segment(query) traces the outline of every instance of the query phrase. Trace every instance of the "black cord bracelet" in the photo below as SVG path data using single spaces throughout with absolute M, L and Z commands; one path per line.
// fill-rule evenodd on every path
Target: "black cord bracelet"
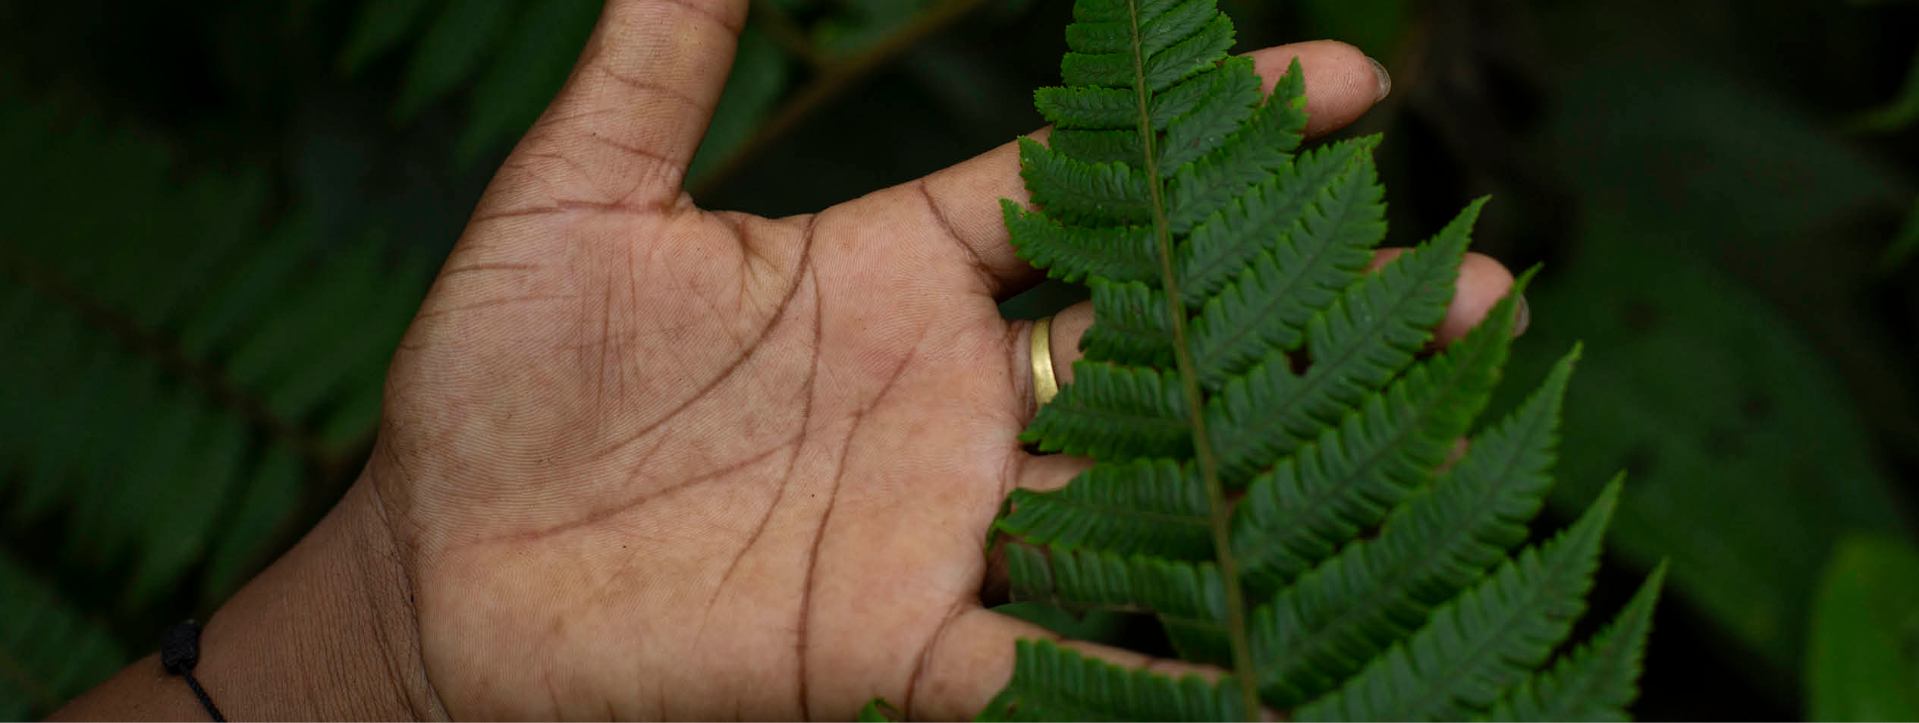
M 161 662 L 166 673 L 183 677 L 198 700 L 216 723 L 225 723 L 226 719 L 192 673 L 199 660 L 199 646 L 202 628 L 197 621 L 188 620 L 168 628 L 163 637 L 160 655 Z

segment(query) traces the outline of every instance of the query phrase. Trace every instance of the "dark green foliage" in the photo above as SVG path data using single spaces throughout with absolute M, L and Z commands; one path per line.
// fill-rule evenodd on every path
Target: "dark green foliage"
M 1915 53 L 1904 84 L 1896 97 L 1883 106 L 1862 114 L 1853 121 L 1854 127 L 1862 131 L 1890 133 L 1912 126 L 1919 121 L 1919 53 Z
M 1895 95 L 1909 75 L 1916 36 L 1909 3 L 1801 3 L 1686 0 L 1687 12 L 1744 18 L 1736 23 L 1643 24 L 1656 5 L 1581 2 L 1551 19 L 1553 71 L 1541 78 L 1557 105 L 1540 137 L 1538 164 L 1571 195 L 1548 252 L 1554 264 L 1530 299 L 1538 324 L 1515 352 L 1514 375 L 1541 374 L 1562 346 L 1582 338 L 1589 349 L 1565 408 L 1568 443 L 1548 514 L 1573 515 L 1614 470 L 1632 474 L 1609 537 L 1609 564 L 1642 572 L 1670 559 L 1664 619 L 1646 689 L 1649 717 L 1787 718 L 1805 713 L 1794 681 L 1807 670 L 1808 623 L 1822 567 L 1848 533 L 1912 537 L 1919 465 L 1914 338 L 1919 266 L 1884 267 L 1882 255 L 1915 206 L 1915 135 L 1845 134 L 1845 118 Z M 1740 49 L 1773 46 L 1790 38 L 1804 40 L 1806 52 L 1762 57 Z M 1816 87 L 1813 77 L 1875 78 L 1847 89 Z M 1525 222 L 1515 253 L 1550 225 Z M 1720 691 L 1709 705 L 1699 689 Z
M 1859 535 L 1842 540 L 1824 571 L 1814 604 L 1806 672 L 1807 716 L 1809 720 L 1919 720 L 1919 548 L 1907 541 L 1886 536 Z
M 461 156 L 470 161 L 494 150 L 528 127 L 548 103 L 573 66 L 573 52 L 554 52 L 555 48 L 581 48 L 602 4 L 591 0 L 367 0 L 361 6 L 338 63 L 345 74 L 360 74 L 389 54 L 403 54 L 404 70 L 392 118 L 397 122 L 410 123 L 429 108 L 471 85 L 466 123 L 458 143 Z
M 1919 204 L 1915 204 L 1908 213 L 1895 237 L 1884 253 L 1882 267 L 1888 270 L 1896 270 L 1904 266 L 1915 254 L 1919 254 Z
M 1552 540 L 1514 553 L 1552 485 L 1560 409 L 1578 351 L 1564 357 L 1529 401 L 1478 436 L 1464 455 L 1448 463 L 1495 391 L 1519 322 L 1518 287 L 1466 338 L 1424 361 L 1418 358 L 1446 313 L 1482 200 L 1425 243 L 1370 273 L 1371 249 L 1385 238 L 1384 205 L 1367 138 L 1294 155 L 1306 117 L 1298 66 L 1261 99 L 1250 62 L 1225 58 L 1233 27 L 1209 0 L 1079 0 L 1061 69 L 1067 85 L 1035 94 L 1056 142 L 1021 141 L 1021 159 L 1035 210 L 1006 203 L 1006 220 L 1019 253 L 1056 277 L 1089 284 L 1095 315 L 1071 384 L 1039 412 L 1023 438 L 1042 449 L 1091 456 L 1097 463 L 1059 492 L 1016 492 L 1001 522 L 1015 597 L 1074 610 L 1152 614 L 1182 659 L 1225 666 L 1233 673 L 1217 685 L 1116 669 L 1043 642 L 1021 642 L 1014 680 L 984 716 L 997 718 L 1176 719 L 1249 716 L 1257 705 L 1304 719 L 1456 719 L 1489 714 L 1622 715 L 1632 693 L 1652 595 L 1627 610 L 1616 627 L 1548 673 L 1539 673 L 1582 613 L 1621 486 L 1607 486 L 1580 521 Z
M 1672 591 L 1732 636 L 1750 642 L 1753 665 L 1794 665 L 1805 634 L 1804 622 L 1828 552 L 1844 528 L 1895 531 L 1899 504 L 1870 460 L 1865 427 L 1844 400 L 1843 382 L 1778 312 L 1702 258 L 1667 243 L 1646 241 L 1647 228 L 1597 233 L 1608 253 L 1569 260 L 1569 271 L 1530 297 L 1539 318 L 1556 320 L 1534 329 L 1524 347 L 1571 344 L 1575 333 L 1590 342 L 1581 375 L 1599 382 L 1570 390 L 1565 423 L 1570 443 L 1564 453 L 1562 481 L 1549 500 L 1555 510 L 1579 509 L 1611 472 L 1627 467 L 1633 476 L 1615 520 L 1610 542 L 1613 559 L 1651 567 L 1669 558 Z M 1515 355 L 1515 374 L 1538 374 L 1554 362 L 1547 354 L 1520 354 Z
M 257 173 L 225 178 L 183 174 L 166 148 L 138 135 L 79 124 L 47 106 L 0 111 L 0 157 L 8 167 L 41 169 L 34 179 L 0 196 L 0 213 L 12 222 L 0 245 L 0 333 L 18 353 L 0 354 L 0 374 L 15 381 L 0 398 L 0 497 L 9 551 L 34 563 L 36 572 L 1 568 L 0 668 L 18 673 L 25 692 L 0 698 L 25 705 L 15 715 L 45 711 L 127 661 L 123 653 L 148 648 L 152 629 L 124 647 L 117 621 L 206 609 L 232 592 L 357 472 L 377 423 L 386 364 L 422 293 L 429 268 L 417 257 L 397 257 L 375 238 L 326 246 L 313 216 L 297 212 L 274 229 L 265 224 L 270 189 Z M 108 202 L 107 210 L 51 215 L 41 210 L 71 206 Z M 72 592 L 110 589 L 94 598 Z
M 456 148 L 460 161 L 470 163 L 499 152 L 532 125 L 566 79 L 602 8 L 601 0 L 362 0 L 336 62 L 342 74 L 364 77 L 382 62 L 398 62 L 399 89 L 391 120 L 402 125 L 416 123 L 435 107 L 457 103 L 462 118 Z M 688 180 L 697 184 L 750 150 L 753 140 L 807 64 L 821 69 L 855 65 L 943 5 L 961 5 L 949 0 L 764 0 L 757 2 L 739 42 L 734 67 L 703 144 L 688 169 Z
M 103 626 L 76 613 L 72 602 L 60 599 L 50 586 L 6 556 L 0 554 L 0 601 L 6 601 L 7 620 L 0 624 L 0 683 L 0 718 L 20 720 L 61 705 L 73 692 L 106 677 L 125 661 L 127 655 Z
M 132 609 L 168 592 L 197 561 L 209 556 L 222 571 L 205 592 L 222 595 L 258 552 L 260 528 L 239 540 L 221 519 L 245 491 L 261 506 L 290 512 L 308 472 L 340 472 L 356 464 L 378 414 L 380 383 L 391 349 L 417 303 L 426 269 L 416 262 L 404 283 L 393 282 L 383 246 L 364 242 L 328 251 L 315 246 L 311 222 L 296 217 L 261 242 L 265 189 L 257 177 L 188 180 L 164 198 L 148 195 L 173 168 L 172 158 L 130 137 L 87 128 L 50 144 L 39 127 L 59 123 L 50 111 L 24 111 L 1 117 L 10 164 L 63 169 L 0 199 L 0 212 L 17 219 L 37 218 L 27 210 L 77 195 L 121 199 L 116 212 L 50 220 L 46 226 L 15 229 L 0 248 L 0 324 L 10 341 L 37 353 L 0 357 L 12 377 L 40 380 L 17 388 L 0 403 L 7 459 L 24 461 L 1 486 L 11 500 L 9 524 L 30 525 L 56 513 L 64 517 L 69 558 L 103 566 L 122 560 L 131 563 L 122 603 Z M 196 229 L 191 247 L 152 243 L 144 231 L 159 225 Z M 238 484 L 255 478 L 291 488 L 276 494 Z M 68 249 L 90 244 L 96 252 L 75 256 Z M 256 521 L 276 519 L 256 507 Z

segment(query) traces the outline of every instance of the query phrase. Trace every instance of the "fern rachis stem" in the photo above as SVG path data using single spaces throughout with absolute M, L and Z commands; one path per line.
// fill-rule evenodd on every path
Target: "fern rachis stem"
M 1195 462 L 1208 497 L 1210 526 L 1227 606 L 1227 630 L 1235 675 L 1247 716 L 1258 716 L 1261 706 L 1247 628 L 1245 602 L 1230 539 L 1232 513 L 1218 473 L 1218 465 L 1205 424 L 1203 400 L 1197 369 L 1188 346 L 1187 321 L 1175 266 L 1173 244 L 1155 146 L 1157 140 L 1150 113 L 1139 0 L 1128 0 L 1136 97 L 1141 138 L 1163 288 L 1167 300 L 1176 365 L 1185 398 L 1194 449 Z

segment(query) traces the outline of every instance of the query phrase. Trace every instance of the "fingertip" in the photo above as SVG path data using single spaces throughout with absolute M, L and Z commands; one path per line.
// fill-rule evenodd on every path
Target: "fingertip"
M 1252 57 L 1268 93 L 1296 58 L 1301 66 L 1307 93 L 1309 121 L 1306 131 L 1308 136 L 1317 136 L 1346 127 L 1369 110 L 1390 91 L 1391 82 L 1382 65 L 1351 44 L 1334 40 L 1318 40 L 1275 47 L 1253 52 Z
M 1367 55 L 1367 60 L 1372 64 L 1375 76 L 1376 88 L 1375 102 L 1382 102 L 1391 95 L 1393 88 L 1393 79 L 1390 71 L 1384 63 L 1376 58 Z
M 1023 459 L 1014 482 L 1018 488 L 1036 492 L 1050 492 L 1064 488 L 1075 478 L 1093 466 L 1092 460 L 1078 456 L 1062 454 L 1042 454 L 1027 457 Z
M 1463 337 L 1482 322 L 1493 307 L 1513 288 L 1514 276 L 1503 264 L 1483 254 L 1469 252 L 1461 264 L 1456 293 L 1445 320 L 1438 331 L 1436 340 L 1439 345 L 1449 344 Z M 1529 316 L 1523 312 L 1515 327 L 1515 334 L 1523 333 Z
M 1369 273 L 1377 271 L 1411 249 L 1402 247 L 1388 247 L 1375 250 L 1373 259 L 1369 264 L 1367 269 Z

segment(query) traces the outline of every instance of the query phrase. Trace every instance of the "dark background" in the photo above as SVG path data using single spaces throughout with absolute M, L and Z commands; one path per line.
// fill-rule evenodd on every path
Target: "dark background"
M 1522 391 L 1574 340 L 1588 350 L 1570 398 L 1554 525 L 1621 469 L 1629 478 L 1596 604 L 1604 617 L 1661 558 L 1673 565 L 1646 669 L 1641 717 L 1761 719 L 1859 716 L 1865 698 L 1919 693 L 1919 556 L 1909 552 L 1919 492 L 1919 3 L 1868 0 L 1225 0 L 1246 48 L 1327 36 L 1353 41 L 1392 67 L 1395 95 L 1350 132 L 1388 134 L 1380 156 L 1396 243 L 1416 243 L 1477 195 L 1495 195 L 1475 246 L 1518 269 L 1545 264 L 1532 289 L 1533 327 L 1509 374 Z M 158 3 L 0 0 L 0 559 L 0 718 L 39 715 L 150 649 L 166 623 L 208 612 L 319 517 L 359 472 L 377 419 L 380 381 L 391 349 L 495 166 L 563 79 L 599 8 L 595 0 L 378 0 Z M 959 161 L 1038 125 L 1030 89 L 1056 82 L 1065 0 L 772 0 L 758 2 L 718 119 L 691 176 L 702 204 L 778 215 L 810 211 Z M 1850 692 L 1811 683 L 1839 655 L 1884 653 Z M 1041 315 L 1076 292 L 1052 286 L 1009 304 L 1008 314 Z

